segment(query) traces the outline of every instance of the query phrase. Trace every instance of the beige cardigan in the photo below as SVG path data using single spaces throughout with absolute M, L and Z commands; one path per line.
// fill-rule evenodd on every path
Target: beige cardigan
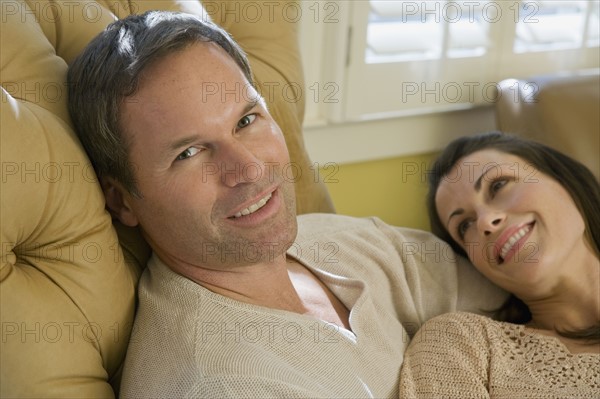
M 336 215 L 308 215 L 299 217 L 299 236 L 288 253 L 314 272 L 350 310 L 351 331 L 307 316 L 242 303 L 216 294 L 171 271 L 154 256 L 140 281 L 138 311 L 124 370 L 121 393 L 123 397 L 230 397 L 298 397 L 324 398 L 393 397 L 397 396 L 400 370 L 409 337 L 426 320 L 441 313 L 462 309 L 472 310 L 497 306 L 506 296 L 482 277 L 464 260 L 456 258 L 446 245 L 428 233 L 391 227 L 376 219 L 358 219 Z
M 600 354 L 572 354 L 557 338 L 533 332 L 521 325 L 495 321 L 483 316 L 466 313 L 456 313 L 439 316 L 427 322 L 414 338 L 406 353 L 401 379 L 400 398 L 454 398 L 458 399 L 473 398 L 533 398 L 537 399 L 556 398 L 600 398 Z

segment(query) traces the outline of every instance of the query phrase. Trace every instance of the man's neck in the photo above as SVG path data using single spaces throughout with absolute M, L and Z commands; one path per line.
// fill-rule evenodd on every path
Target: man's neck
M 307 268 L 294 260 L 280 256 L 269 262 L 247 265 L 226 270 L 217 270 L 191 266 L 177 267 L 170 266 L 171 269 L 213 292 L 238 301 L 272 309 L 277 309 L 311 316 L 337 325 L 349 329 L 349 312 L 337 297 Z
M 279 257 L 271 262 L 267 262 L 230 268 L 223 270 L 208 269 L 200 267 L 181 267 L 173 268 L 175 272 L 179 273 L 211 291 L 229 298 L 243 302 L 270 308 L 293 311 L 297 313 L 303 313 L 302 304 L 288 274 L 286 262 L 283 257 Z

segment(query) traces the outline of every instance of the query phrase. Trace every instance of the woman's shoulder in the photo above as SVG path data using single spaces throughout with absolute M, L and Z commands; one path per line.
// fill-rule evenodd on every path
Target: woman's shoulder
M 487 369 L 490 358 L 491 343 L 487 332 L 488 323 L 494 321 L 484 316 L 463 312 L 455 312 L 440 315 L 431 319 L 422 325 L 413 338 L 405 354 L 406 359 L 412 364 L 442 364 L 453 367 L 474 369 L 476 373 L 483 372 Z
M 435 339 L 445 341 L 451 340 L 455 342 L 461 340 L 470 341 L 473 345 L 477 342 L 488 342 L 499 338 L 510 339 L 510 336 L 520 333 L 524 326 L 514 324 L 495 320 L 489 317 L 478 314 L 466 312 L 454 312 L 447 313 L 434 317 L 423 324 L 415 336 L 415 340 L 431 339 Z
M 491 325 L 508 324 L 496 321 L 484 315 L 460 311 L 462 312 L 455 312 L 445 313 L 435 317 L 425 322 L 421 328 L 426 327 L 446 326 L 455 325 L 458 327 L 469 328 L 475 326 L 482 327 Z
M 460 340 L 479 341 L 485 338 L 485 332 L 490 324 L 495 322 L 491 319 L 481 315 L 465 312 L 454 312 L 442 314 L 430 319 L 422 325 L 413 338 L 412 346 L 422 342 L 434 340 L 440 342 L 451 341 L 455 342 Z
M 511 353 L 515 351 L 527 357 L 537 357 L 540 351 L 549 354 L 564 356 L 570 353 L 568 347 L 560 340 L 558 335 L 547 332 L 523 325 L 500 321 L 478 314 L 463 312 L 455 312 L 439 315 L 425 322 L 414 337 L 414 341 L 423 341 L 435 339 L 439 341 L 448 341 L 457 342 L 462 341 L 471 346 L 484 344 L 490 348 L 495 348 L 504 353 Z M 591 353 L 590 356 L 599 356 Z

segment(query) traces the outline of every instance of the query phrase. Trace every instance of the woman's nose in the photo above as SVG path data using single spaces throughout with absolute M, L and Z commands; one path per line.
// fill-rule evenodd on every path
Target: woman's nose
M 478 218 L 478 227 L 480 232 L 483 232 L 484 235 L 487 236 L 493 233 L 502 228 L 503 222 L 505 219 L 505 214 L 495 211 L 487 211 Z

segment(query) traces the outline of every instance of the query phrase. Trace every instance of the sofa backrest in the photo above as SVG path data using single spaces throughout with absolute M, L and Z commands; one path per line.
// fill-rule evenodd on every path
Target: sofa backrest
M 496 108 L 497 125 L 500 130 L 525 136 L 555 148 L 578 160 L 588 167 L 596 176 L 600 177 L 600 99 L 600 71 L 596 69 L 574 73 L 560 73 L 530 77 L 526 79 L 508 79 L 500 82 L 500 90 Z

